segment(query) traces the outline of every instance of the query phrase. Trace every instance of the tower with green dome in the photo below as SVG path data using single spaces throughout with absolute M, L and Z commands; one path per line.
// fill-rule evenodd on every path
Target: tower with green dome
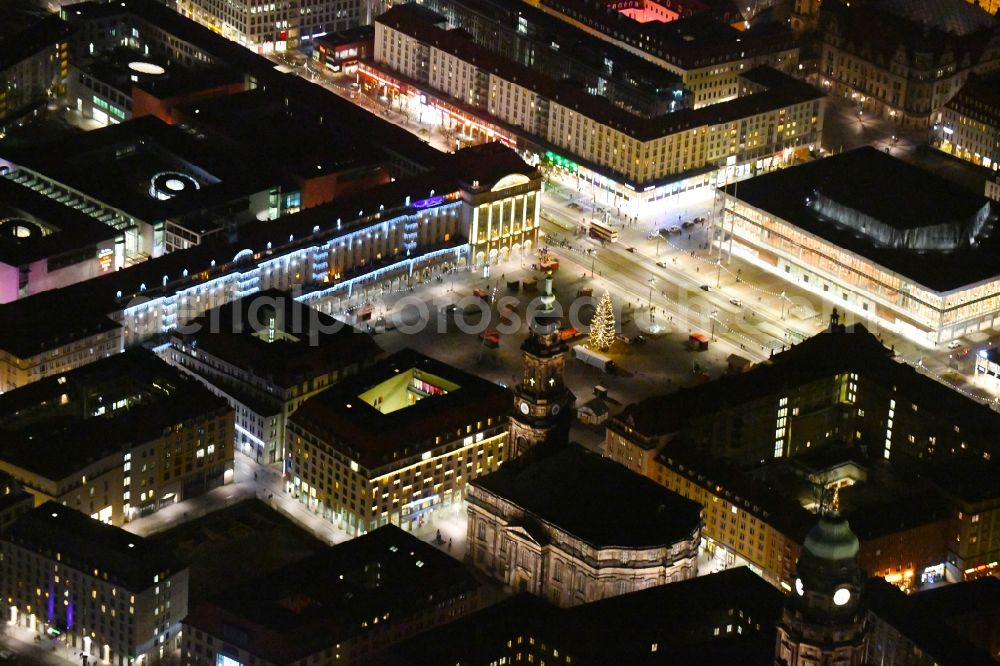
M 786 601 L 778 627 L 775 666 L 862 666 L 864 650 L 864 629 L 861 596 L 863 577 L 858 564 L 859 541 L 846 520 L 836 511 L 836 498 L 833 510 L 823 515 L 806 537 L 796 568 L 794 587 Z

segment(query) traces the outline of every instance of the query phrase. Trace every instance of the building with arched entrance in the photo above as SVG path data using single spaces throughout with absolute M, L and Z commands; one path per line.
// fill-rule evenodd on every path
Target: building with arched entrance
M 514 590 L 530 592 L 564 608 L 695 577 L 697 553 L 702 527 L 702 506 L 576 444 L 540 444 L 526 454 L 504 464 L 499 470 L 471 482 L 468 494 L 467 560 Z

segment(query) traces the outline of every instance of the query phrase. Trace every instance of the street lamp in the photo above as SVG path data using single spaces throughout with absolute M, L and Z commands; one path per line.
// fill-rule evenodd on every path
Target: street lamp
M 710 330 L 712 341 L 715 341 L 715 328 L 716 318 L 718 314 L 718 310 L 711 310 L 710 316 L 711 330 Z
M 651 321 L 653 318 L 653 313 L 651 303 L 652 294 L 653 290 L 654 278 L 650 277 L 647 281 L 649 285 L 648 306 Z

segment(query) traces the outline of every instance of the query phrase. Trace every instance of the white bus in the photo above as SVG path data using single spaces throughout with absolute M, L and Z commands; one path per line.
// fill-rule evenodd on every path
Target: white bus
M 589 237 L 605 242 L 615 242 L 618 240 L 619 232 L 609 225 L 603 223 L 596 220 L 592 220 L 589 225 Z
M 586 364 L 596 367 L 609 374 L 613 373 L 615 369 L 615 362 L 605 355 L 592 350 L 582 344 L 572 347 L 574 357 Z

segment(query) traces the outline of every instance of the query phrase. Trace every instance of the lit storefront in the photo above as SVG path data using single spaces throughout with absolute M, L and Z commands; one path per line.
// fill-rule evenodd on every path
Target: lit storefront
M 954 204 L 968 212 L 965 220 L 921 226 L 914 221 L 901 228 L 819 192 L 817 184 L 830 177 L 851 197 L 857 196 L 857 181 L 849 172 L 854 168 L 866 171 L 885 170 L 923 186 L 901 188 L 911 200 L 916 192 L 928 189 L 928 175 L 870 148 L 852 152 L 720 190 L 723 203 L 719 234 L 736 241 L 722 246 L 800 287 L 922 343 L 933 344 L 993 326 L 1000 316 L 1000 275 L 990 263 L 984 246 L 991 244 L 988 231 L 996 222 L 996 215 L 985 198 L 960 194 L 945 184 L 940 186 Z M 786 212 L 795 217 L 794 221 L 782 217 Z
M 399 4 L 376 20 L 374 56 L 360 65 L 359 72 L 382 92 L 391 105 L 396 96 L 412 96 L 441 112 L 441 125 L 450 130 L 457 119 L 473 141 L 481 132 L 516 146 L 529 161 L 539 160 L 575 176 L 594 187 L 595 203 L 610 205 L 626 215 L 639 215 L 646 202 L 712 183 L 713 175 L 726 181 L 790 160 L 793 150 L 807 153 L 820 142 L 823 120 L 822 94 L 803 82 L 768 67 L 748 69 L 736 77 L 738 97 L 707 106 L 664 113 L 651 117 L 638 115 L 603 98 L 531 69 L 442 29 L 427 17 L 424 8 Z

